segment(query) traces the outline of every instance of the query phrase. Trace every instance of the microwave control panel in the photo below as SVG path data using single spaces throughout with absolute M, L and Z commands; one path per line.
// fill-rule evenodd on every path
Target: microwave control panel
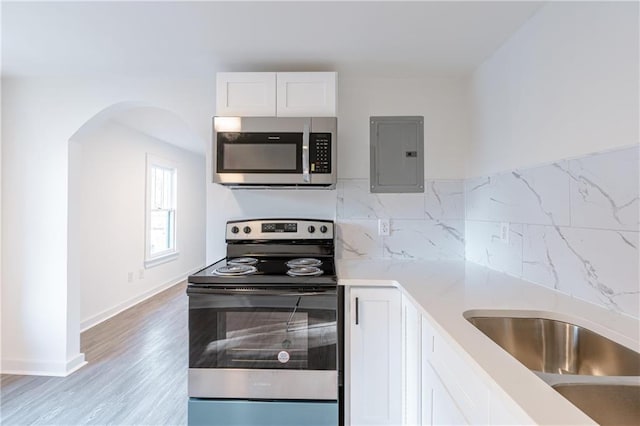
M 311 173 L 331 173 L 331 133 L 310 133 L 309 153 L 310 169 Z

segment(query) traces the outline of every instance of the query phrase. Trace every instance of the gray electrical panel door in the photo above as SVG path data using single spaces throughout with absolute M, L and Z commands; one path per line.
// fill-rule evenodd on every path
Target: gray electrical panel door
M 424 192 L 424 120 L 422 116 L 401 116 L 397 117 L 370 117 L 370 188 L 372 193 L 407 193 Z

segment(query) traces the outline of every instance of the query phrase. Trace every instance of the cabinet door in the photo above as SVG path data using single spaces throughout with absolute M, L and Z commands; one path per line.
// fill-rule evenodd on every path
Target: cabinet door
M 276 73 L 250 72 L 231 72 L 229 73 L 217 73 L 216 78 L 216 116 L 276 116 Z
M 423 423 L 433 425 L 467 425 L 469 423 L 460 409 L 456 404 L 454 400 L 440 380 L 436 373 L 430 367 L 428 374 L 430 376 L 431 390 L 431 422 Z
M 281 117 L 320 117 L 327 116 L 332 117 L 336 116 L 336 72 L 298 72 L 296 73 L 277 73 L 277 115 Z
M 402 337 L 403 341 L 402 345 L 403 359 L 402 367 L 403 391 L 402 403 L 403 407 L 403 425 L 416 425 L 420 424 L 421 411 L 421 402 L 420 398 L 421 392 L 421 338 L 420 333 L 421 323 L 421 317 L 418 312 L 417 308 L 404 294 L 402 297 Z
M 422 390 L 421 407 L 421 418 L 423 426 L 429 426 L 433 425 L 433 398 L 435 373 L 432 370 L 429 362 L 432 356 L 433 350 L 433 332 L 429 321 L 423 316 L 421 320 L 421 371 L 422 381 L 421 386 Z
M 350 292 L 350 411 L 350 426 L 368 425 L 399 425 L 402 421 L 402 383 L 401 294 L 397 289 L 383 288 L 352 288 Z

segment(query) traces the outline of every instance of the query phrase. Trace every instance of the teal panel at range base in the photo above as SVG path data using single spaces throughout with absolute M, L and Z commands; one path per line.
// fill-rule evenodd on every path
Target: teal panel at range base
M 188 426 L 195 426 L 336 426 L 338 422 L 338 401 L 301 402 L 283 401 L 254 401 L 232 400 L 217 400 L 190 398 L 188 404 Z

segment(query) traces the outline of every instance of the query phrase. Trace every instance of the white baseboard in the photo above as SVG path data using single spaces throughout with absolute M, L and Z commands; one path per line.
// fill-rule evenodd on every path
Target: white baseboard
M 74 357 L 66 362 L 44 361 L 9 360 L 2 360 L 1 374 L 18 375 L 53 376 L 58 377 L 65 377 L 71 374 L 87 364 L 83 353 L 79 353 Z
M 81 333 L 111 318 L 116 315 L 157 294 L 183 281 L 191 274 L 204 268 L 204 265 L 191 271 L 187 272 L 145 292 L 97 314 L 93 316 L 81 321 L 80 326 L 80 331 Z

